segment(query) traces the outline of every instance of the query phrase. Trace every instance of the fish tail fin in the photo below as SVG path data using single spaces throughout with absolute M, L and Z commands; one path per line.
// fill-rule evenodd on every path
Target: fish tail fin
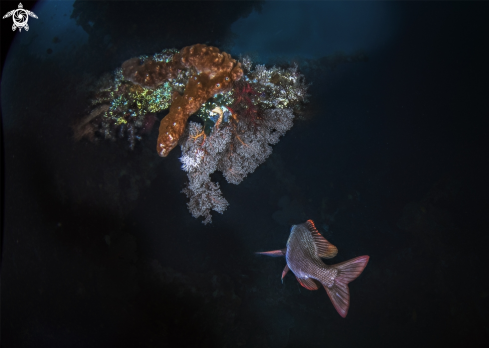
M 369 260 L 369 256 L 365 255 L 331 266 L 336 269 L 338 272 L 332 286 L 328 287 L 323 283 L 327 293 L 337 311 L 341 317 L 345 318 L 348 312 L 350 301 L 350 296 L 348 284 L 359 276 L 366 266 Z

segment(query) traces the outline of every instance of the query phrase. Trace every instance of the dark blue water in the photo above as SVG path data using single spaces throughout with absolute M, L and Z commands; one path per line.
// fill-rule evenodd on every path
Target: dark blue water
M 290 347 L 485 346 L 489 338 L 489 289 L 487 277 L 487 196 L 488 66 L 487 3 L 287 2 L 144 2 L 75 2 L 23 3 L 39 17 L 28 19 L 29 31 L 17 31 L 9 47 L 12 18 L 2 19 L 2 71 L 1 92 L 3 164 L 2 295 L 2 347 Z M 292 128 L 273 149 L 273 154 L 239 185 L 228 184 L 220 173 L 213 174 L 230 206 L 222 215 L 214 212 L 212 224 L 204 225 L 189 214 L 183 189 L 188 177 L 181 168 L 179 147 L 163 159 L 155 152 L 157 126 L 130 150 L 126 140 L 73 141 L 73 125 L 90 111 L 88 100 L 94 82 L 130 58 L 200 43 L 216 46 L 236 56 L 249 55 L 256 63 L 285 65 L 296 61 L 309 84 L 309 102 Z M 308 291 L 290 273 L 280 282 L 285 259 L 256 256 L 253 252 L 284 248 L 292 225 L 313 219 L 320 232 L 340 250 L 334 259 L 324 261 L 329 265 L 367 254 L 371 259 L 361 276 L 350 284 L 351 307 L 345 320 L 338 315 L 324 290 Z M 15 1 L 2 3 L 2 15 L 18 7 Z

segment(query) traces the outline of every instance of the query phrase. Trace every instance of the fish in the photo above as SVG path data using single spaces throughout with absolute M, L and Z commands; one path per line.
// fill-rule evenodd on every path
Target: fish
M 368 255 L 361 256 L 333 265 L 327 265 L 322 262 L 321 258 L 325 258 L 329 259 L 334 257 L 338 254 L 338 249 L 321 235 L 316 228 L 312 220 L 309 220 L 304 223 L 292 226 L 289 238 L 284 249 L 262 252 L 255 252 L 257 254 L 275 257 L 285 256 L 286 261 L 286 265 L 282 273 L 282 281 L 290 269 L 293 272 L 300 284 L 305 288 L 309 290 L 318 290 L 320 285 L 323 285 L 334 307 L 342 318 L 346 318 L 350 304 L 350 296 L 348 284 L 359 276 L 365 268 L 370 258 Z

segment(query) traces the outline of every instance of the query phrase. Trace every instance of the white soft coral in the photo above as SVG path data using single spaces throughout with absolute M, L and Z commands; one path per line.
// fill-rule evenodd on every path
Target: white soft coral
M 199 149 L 195 150 L 197 151 L 183 154 L 183 156 L 179 158 L 182 164 L 182 169 L 186 172 L 188 172 L 198 167 L 201 162 L 204 155 L 203 151 Z

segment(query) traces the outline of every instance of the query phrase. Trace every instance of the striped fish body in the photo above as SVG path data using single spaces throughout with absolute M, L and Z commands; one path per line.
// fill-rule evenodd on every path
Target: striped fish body
M 285 255 L 288 268 L 294 273 L 301 285 L 311 290 L 317 290 L 317 283 L 313 281 L 321 279 L 321 283 L 328 287 L 332 286 L 337 273 L 335 269 L 324 264 L 319 255 L 322 251 L 323 258 L 333 258 L 337 253 L 337 248 L 326 240 L 316 231 L 318 235 L 311 234 L 311 226 L 314 226 L 313 223 L 305 222 L 307 223 L 292 226 L 290 236 L 287 242 L 286 255 Z
M 335 308 L 342 317 L 346 317 L 349 308 L 350 300 L 348 284 L 360 275 L 367 264 L 369 259 L 367 255 L 358 257 L 335 265 L 329 266 L 323 263 L 322 258 L 333 258 L 338 252 L 337 248 L 323 237 L 317 230 L 312 220 L 309 220 L 302 224 L 292 226 L 290 235 L 285 249 L 263 252 L 258 252 L 258 254 L 270 256 L 285 256 L 287 263 L 282 273 L 282 279 L 290 269 L 295 275 L 300 284 L 308 290 L 318 290 L 320 285 L 323 285 Z

